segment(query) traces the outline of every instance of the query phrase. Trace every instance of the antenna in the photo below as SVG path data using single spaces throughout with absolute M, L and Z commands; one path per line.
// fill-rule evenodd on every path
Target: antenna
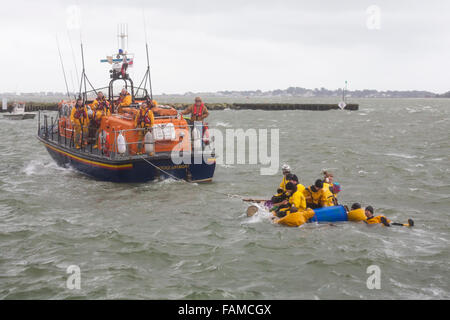
M 125 52 L 128 48 L 128 25 L 126 24 L 119 24 L 118 27 L 118 35 L 117 33 L 119 48 L 118 47 L 119 51 L 121 49 Z
M 63 62 L 61 53 L 58 38 L 56 34 L 56 39 L 58 51 L 60 60 L 63 73 L 64 77 L 65 85 L 66 87 L 68 99 L 69 97 L 70 99 L 70 95 L 67 80 L 65 71 Z
M 150 97 L 152 101 L 153 99 L 152 88 L 151 77 L 149 59 L 149 53 L 147 35 L 147 30 L 146 23 L 145 12 L 144 7 L 142 13 L 143 11 L 144 29 L 145 38 L 146 46 L 146 51 L 147 65 L 147 69 L 146 74 L 148 77 L 149 87 L 150 93 Z M 144 76 L 145 78 L 145 75 Z
M 72 54 L 72 58 L 74 65 L 75 69 L 76 79 L 77 82 L 80 81 L 79 75 L 78 72 L 78 67 L 76 61 L 76 59 L 73 47 L 72 42 L 69 31 L 67 29 L 67 34 L 69 42 L 71 49 Z

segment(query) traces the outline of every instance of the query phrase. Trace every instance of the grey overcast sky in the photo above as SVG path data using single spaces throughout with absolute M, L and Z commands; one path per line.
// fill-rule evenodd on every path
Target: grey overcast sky
M 397 0 L 384 1 L 348 0 L 304 1 L 228 0 L 224 1 L 206 0 L 189 1 L 185 0 L 138 1 L 128 0 L 79 0 L 67 1 L 45 0 L 34 1 L 14 0 L 1 0 L 1 12 L 0 23 L 2 75 L 0 82 L 0 92 L 65 91 L 64 83 L 55 38 L 58 36 L 71 91 L 76 77 L 75 64 L 81 69 L 79 44 L 81 35 L 85 49 L 86 73 L 95 87 L 105 86 L 108 81 L 108 65 L 98 61 L 117 50 L 117 23 L 128 23 L 129 35 L 129 52 L 135 53 L 135 65 L 131 74 L 137 82 L 141 80 L 146 67 L 143 11 L 145 10 L 154 93 L 183 93 L 187 91 L 250 90 L 268 90 L 298 86 L 309 88 L 324 87 L 331 89 L 340 88 L 347 79 L 351 89 L 406 90 L 427 90 L 439 93 L 450 91 L 450 0 L 409 1 Z M 80 16 L 78 30 L 76 16 L 74 8 L 79 8 Z M 71 42 L 75 52 L 75 63 L 72 56 Z

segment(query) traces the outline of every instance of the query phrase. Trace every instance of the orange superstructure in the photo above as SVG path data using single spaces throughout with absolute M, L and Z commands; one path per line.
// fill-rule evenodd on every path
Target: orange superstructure
M 155 120 L 152 130 L 154 137 L 154 152 L 191 151 L 190 133 L 187 121 L 172 107 L 155 107 L 153 109 Z M 128 155 L 134 155 L 138 153 L 138 144 L 144 142 L 139 140 L 139 129 L 136 125 L 136 118 L 138 115 L 139 109 L 131 107 L 122 108 L 120 113 L 116 113 L 102 117 L 99 129 L 105 136 L 108 136 L 110 141 L 106 147 L 99 140 L 98 145 L 102 147 L 104 151 L 117 152 L 117 137 L 121 132 L 128 146 Z M 61 115 L 59 119 L 59 130 L 61 137 L 71 140 L 74 130 L 73 125 L 68 114 L 70 114 L 70 109 L 74 107 L 76 101 L 62 101 L 59 105 Z M 169 128 L 171 132 L 166 134 Z

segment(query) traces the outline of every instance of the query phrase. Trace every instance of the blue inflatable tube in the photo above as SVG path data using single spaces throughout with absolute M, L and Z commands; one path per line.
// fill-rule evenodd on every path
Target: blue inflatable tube
M 308 221 L 311 222 L 335 222 L 348 221 L 347 213 L 344 207 L 340 205 L 339 206 L 335 206 L 319 208 L 320 209 L 314 209 L 315 215 Z

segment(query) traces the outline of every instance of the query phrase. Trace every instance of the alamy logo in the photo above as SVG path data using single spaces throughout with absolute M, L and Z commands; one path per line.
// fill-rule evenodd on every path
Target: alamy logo
M 381 289 L 381 270 L 379 266 L 375 265 L 371 265 L 367 268 L 366 272 L 367 274 L 371 274 L 367 279 L 366 284 L 368 289 L 372 290 L 373 289 Z
M 79 266 L 75 265 L 71 265 L 67 268 L 66 273 L 70 274 L 66 282 L 66 287 L 71 290 L 75 289 L 79 290 L 81 287 L 81 271 Z
M 257 164 L 261 164 L 260 175 L 273 175 L 277 173 L 279 168 L 279 128 L 273 128 L 269 130 L 265 129 L 254 129 L 250 128 L 246 130 L 237 128 L 235 129 L 226 129 L 224 134 L 221 130 L 210 128 L 209 133 L 214 141 L 214 152 L 217 157 L 216 163 L 229 165 L 233 164 L 237 164 L 241 165 L 248 164 L 252 165 Z M 202 152 L 202 133 L 197 133 L 194 127 L 192 136 L 194 148 L 193 147 L 194 155 L 193 164 L 201 164 L 204 160 L 206 163 L 211 154 Z M 173 149 L 171 153 L 171 158 L 174 164 L 191 164 L 192 160 L 189 154 L 178 152 L 188 136 L 183 136 L 178 146 Z

